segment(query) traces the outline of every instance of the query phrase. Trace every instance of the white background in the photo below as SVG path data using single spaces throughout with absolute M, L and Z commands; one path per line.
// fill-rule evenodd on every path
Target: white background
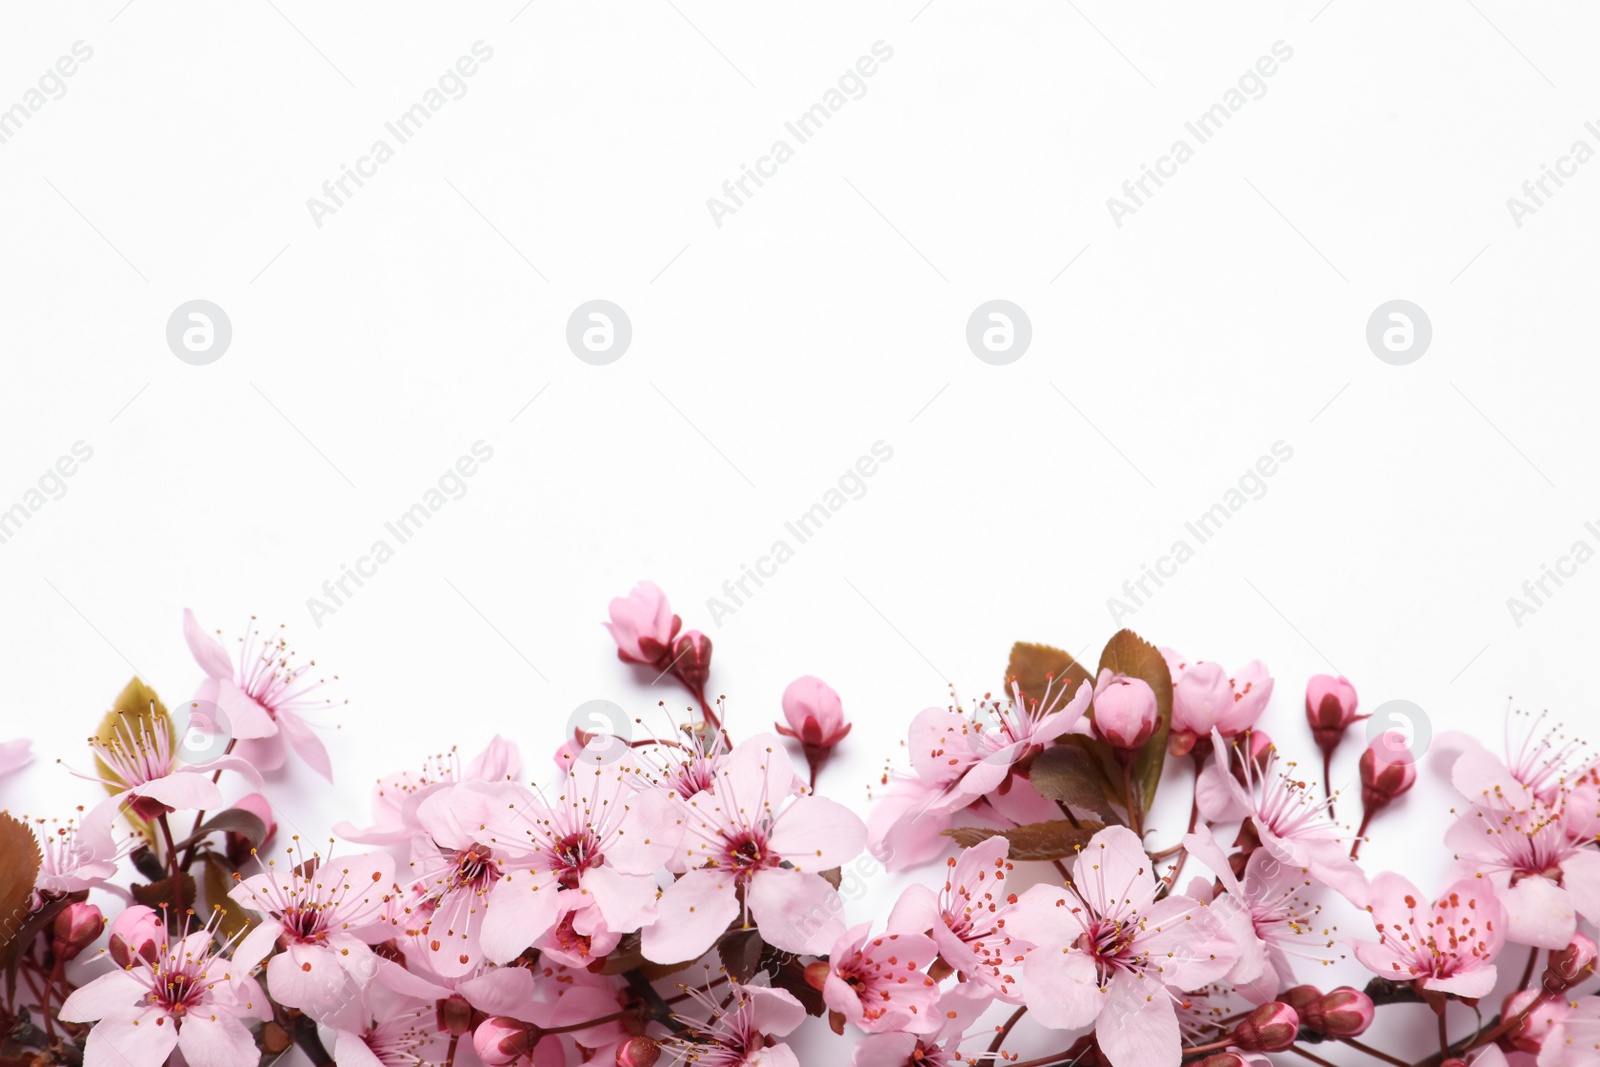
M 5 329 L 0 508 L 10 507 L 79 439 L 94 455 L 0 550 L 5 735 L 32 736 L 40 759 L 0 785 L 0 803 L 34 812 L 99 796 L 53 763 L 88 764 L 81 740 L 133 672 L 178 702 L 199 678 L 179 634 L 183 606 L 232 637 L 254 613 L 339 677 L 349 707 L 323 719 L 337 784 L 296 770 L 275 788 L 291 821 L 315 838 L 341 817 L 364 823 L 371 780 L 454 744 L 471 753 L 497 730 L 516 739 L 540 776 L 571 708 L 598 696 L 641 710 L 682 694 L 618 664 L 600 621 L 608 599 L 648 576 L 716 643 L 712 688 L 728 695 L 735 732 L 770 724 L 787 681 L 814 672 L 837 687 L 857 728 L 823 788 L 859 806 L 917 709 L 997 686 L 1011 640 L 1042 640 L 1093 656 L 1116 626 L 1106 605 L 1279 440 L 1294 458 L 1126 624 L 1155 641 L 1233 666 L 1260 656 L 1280 679 L 1266 726 L 1286 749 L 1312 755 L 1298 700 L 1310 673 L 1348 674 L 1367 708 L 1400 696 L 1422 705 L 1435 727 L 1498 737 L 1506 695 L 1577 721 L 1592 714 L 1590 652 L 1600 566 L 1579 572 L 1519 628 L 1505 604 L 1599 519 L 1592 421 L 1597 162 L 1516 227 L 1505 204 L 1599 119 L 1592 7 L 1499 2 L 1178 5 L 905 3 L 800 5 L 622 4 L 110 3 L 8 6 L 0 34 L 0 107 L 10 107 L 80 39 L 94 55 L 0 150 L 0 299 Z M 480 439 L 494 459 L 337 613 L 314 624 L 306 604 Z M 894 458 L 737 613 L 713 624 L 706 604 L 880 439 Z M 481 39 L 494 51 L 465 88 L 319 229 L 305 205 Z M 1105 202 L 1158 157 L 1280 40 L 1294 56 L 1143 208 L 1116 227 Z M 880 40 L 894 57 L 737 212 L 716 225 L 705 205 Z M 1446 791 L 1428 778 L 1364 854 L 1428 884 L 1444 877 Z M 1032 347 L 1009 367 L 980 363 L 964 342 L 967 316 L 994 297 L 1017 302 L 1032 318 Z M 1409 367 L 1381 363 L 1364 340 L 1372 309 L 1396 297 L 1421 304 L 1433 322 L 1432 347 Z M 580 363 L 563 340 L 568 314 L 593 297 L 627 309 L 634 341 L 612 366 Z M 227 310 L 234 340 L 214 365 L 180 363 L 163 335 L 173 308 L 200 297 Z M 898 881 L 886 877 L 851 918 L 882 917 Z M 1350 783 L 1360 740 L 1350 741 L 1334 777 Z M 1014 1047 L 1048 1049 L 1023 1027 Z

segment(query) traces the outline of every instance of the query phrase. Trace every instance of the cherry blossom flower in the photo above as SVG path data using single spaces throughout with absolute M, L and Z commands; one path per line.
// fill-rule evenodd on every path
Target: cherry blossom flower
M 1445 842 L 1455 851 L 1464 873 L 1488 877 L 1507 913 L 1506 935 L 1514 941 L 1551 949 L 1562 949 L 1571 941 L 1579 915 L 1593 922 L 1600 919 L 1600 856 L 1591 833 L 1600 802 L 1588 788 L 1567 788 L 1570 748 L 1553 744 L 1547 737 L 1511 744 L 1511 763 L 1502 762 L 1473 741 L 1456 759 L 1451 769 L 1452 784 L 1472 804 L 1446 833 Z M 1587 784 L 1587 775 L 1579 775 L 1579 787 Z
M 91 737 L 88 746 L 110 773 L 109 778 L 81 774 L 77 776 L 102 782 L 118 791 L 83 818 L 86 829 L 91 827 L 97 837 L 124 808 L 143 819 L 152 819 L 172 811 L 223 808 L 223 796 L 212 778 L 224 770 L 234 770 L 260 787 L 261 779 L 254 767 L 241 756 L 224 755 L 199 763 L 182 762 L 165 725 L 152 726 L 147 720 L 122 718 L 109 741 Z
M 907 888 L 893 908 L 887 925 L 890 930 L 930 933 L 941 958 L 958 972 L 984 985 L 1007 1000 L 1020 1000 L 1015 977 L 1030 946 L 1006 932 L 1006 916 L 1010 908 L 1012 863 L 1007 860 L 1008 842 L 1004 836 L 994 836 L 949 859 L 946 881 L 938 894 L 925 885 L 915 884 Z
M 698 989 L 686 990 L 691 1000 L 704 1014 L 677 1013 L 676 1018 L 689 1029 L 661 1042 L 662 1048 L 674 1055 L 675 1060 L 701 1067 L 799 1067 L 799 1061 L 792 1048 L 778 1040 L 793 1032 L 807 1018 L 804 1006 L 786 990 L 731 982 L 726 998 Z
M 1358 960 L 1379 976 L 1399 982 L 1415 982 L 1425 989 L 1471 998 L 1486 996 L 1493 988 L 1498 974 L 1494 961 L 1506 937 L 1505 910 L 1484 882 L 1466 879 L 1452 884 L 1436 902 L 1429 903 L 1409 880 L 1394 872 L 1383 872 L 1373 881 L 1371 911 L 1380 940 L 1350 942 Z
M 837 802 L 813 796 L 797 796 L 793 765 L 775 735 L 757 735 L 735 748 L 717 774 L 712 791 L 675 802 L 684 830 L 681 849 L 688 872 L 661 893 L 657 921 L 643 931 L 643 955 L 658 962 L 689 961 L 708 949 L 735 919 L 758 923 L 765 942 L 785 951 L 810 954 L 825 951 L 843 930 L 842 904 L 835 889 L 816 872 L 836 867 L 858 855 L 865 841 L 865 828 L 858 817 Z
M 968 1037 L 992 1037 L 992 1028 L 975 1028 L 969 1032 L 981 1013 L 984 1002 L 975 1001 L 961 994 L 959 990 L 945 993 L 934 1011 L 939 1023 L 938 1028 L 927 1033 L 892 1030 L 868 1034 L 856 1046 L 848 1067 L 964 1067 L 990 1057 L 963 1055 L 960 1045 Z
M 1213 756 L 1201 773 L 1195 792 L 1200 813 L 1212 821 L 1247 818 L 1258 841 L 1279 863 L 1310 871 L 1315 881 L 1329 885 L 1358 907 L 1367 905 L 1369 893 L 1366 876 L 1349 854 L 1349 847 L 1329 813 L 1332 801 L 1316 796 L 1307 781 L 1291 776 L 1299 764 L 1288 762 L 1284 771 L 1276 768 L 1276 748 L 1269 748 L 1262 768 L 1240 750 L 1239 742 L 1224 742 L 1218 730 L 1212 730 Z M 1238 766 L 1239 774 L 1230 773 L 1230 764 Z
M 127 844 L 117 845 L 111 829 L 117 810 L 116 805 L 103 805 L 77 823 L 69 822 L 50 828 L 41 820 L 36 829 L 40 852 L 40 865 L 34 883 L 33 908 L 41 907 L 46 896 L 70 894 L 99 886 L 116 873 L 118 860 L 127 848 Z
M 496 735 L 483 750 L 462 769 L 455 749 L 426 759 L 420 772 L 403 770 L 380 779 L 373 787 L 372 800 L 374 825 L 363 830 L 346 821 L 335 824 L 334 833 L 344 839 L 361 844 L 388 845 L 407 841 L 420 830 L 415 810 L 429 794 L 439 788 L 458 781 L 496 782 L 513 778 L 520 772 L 520 756 L 514 744 Z
M 331 699 L 315 697 L 323 682 L 306 678 L 316 661 L 297 664 L 284 638 L 266 639 L 259 645 L 254 619 L 247 628 L 236 667 L 217 638 L 203 631 L 190 609 L 184 609 L 184 635 L 193 656 L 207 676 L 196 691 L 197 715 L 209 715 L 213 706 L 223 719 L 214 726 L 225 728 L 236 741 L 234 752 L 263 771 L 275 771 L 286 762 L 285 739 L 305 763 L 331 782 L 331 765 L 325 748 L 303 717 L 305 712 L 331 705 Z
M 845 1020 L 867 1032 L 902 1031 L 910 1033 L 933 1033 L 944 1024 L 936 1009 L 940 996 L 939 984 L 923 971 L 933 962 L 937 949 L 932 939 L 923 934 L 884 933 L 873 937 L 870 923 L 858 925 L 841 936 L 831 948 L 823 995 L 828 1007 L 844 1016 Z
M 1568 1009 L 1545 1037 L 1537 1061 L 1538 1067 L 1590 1067 L 1600 1059 L 1600 996 L 1590 995 L 1568 1002 Z
M 410 881 L 392 903 L 390 921 L 402 934 L 408 956 L 417 955 L 433 972 L 446 977 L 464 975 L 476 969 L 483 959 L 482 933 L 487 915 L 501 906 L 509 912 L 537 906 L 518 886 L 509 894 L 500 887 L 508 855 L 498 828 L 509 813 L 534 803 L 530 792 L 515 783 L 465 781 L 433 792 L 417 806 L 416 816 L 422 831 L 411 842 Z
M 384 919 L 386 896 L 393 888 L 394 860 L 386 854 L 304 859 L 291 853 L 298 862 L 281 871 L 272 860 L 263 872 L 243 880 L 228 894 L 236 903 L 262 916 L 233 952 L 236 963 L 252 968 L 277 946 L 283 949 L 266 962 L 268 989 L 278 1002 L 323 1019 L 357 997 L 362 984 L 370 980 L 375 969 L 370 942 L 389 936 Z
M 610 622 L 603 624 L 616 642 L 619 658 L 625 662 L 660 666 L 670 661 L 672 647 L 681 625 L 681 619 L 673 613 L 664 593 L 652 582 L 642 581 L 624 598 L 614 598 L 609 605 Z
M 495 910 L 484 919 L 483 938 L 488 958 L 501 964 L 515 958 L 538 939 L 550 933 L 568 962 L 585 965 L 595 937 L 614 948 L 622 933 L 646 924 L 654 913 L 657 888 L 655 872 L 670 855 L 679 832 L 668 798 L 653 791 L 635 792 L 632 787 L 636 772 L 629 759 L 607 765 L 598 761 L 611 745 L 590 746 L 591 758 L 579 760 L 554 801 L 525 804 L 497 820 L 497 843 L 507 856 L 494 892 Z
M 1172 648 L 1161 648 L 1161 652 L 1168 665 L 1173 682 L 1172 719 L 1168 750 L 1174 755 L 1187 755 L 1198 740 L 1208 737 L 1214 727 L 1224 738 L 1231 739 L 1252 728 L 1265 710 L 1273 689 L 1273 680 L 1260 660 L 1252 661 L 1231 677 L 1218 663 L 1186 659 Z
M 1187 896 L 1171 895 L 1156 901 L 1156 877 L 1138 837 L 1125 827 L 1113 826 L 1097 832 L 1073 863 L 1071 882 L 1064 888 L 1038 884 L 1023 893 L 1009 915 L 1006 929 L 1035 945 L 1024 966 L 1020 984 L 1034 1018 L 1051 1028 L 1070 1029 L 1105 1020 L 1096 1032 L 1100 1047 L 1115 1067 L 1176 1067 L 1181 1058 L 1179 1026 L 1172 989 L 1195 989 L 1220 978 L 1232 967 L 1240 954 L 1208 907 Z
M 445 1062 L 450 1036 L 439 1029 L 434 1001 L 404 995 L 379 982 L 372 982 L 365 987 L 353 1010 L 335 1025 L 330 1051 L 340 1067 L 416 1067 L 420 1065 Z
M 160 1067 L 177 1047 L 189 1063 L 209 1067 L 255 1067 L 260 1055 L 245 1019 L 271 1019 L 270 1005 L 246 967 L 233 965 L 213 948 L 213 927 L 203 927 L 172 943 L 162 926 L 162 940 L 152 958 L 134 954 L 128 967 L 104 974 L 73 992 L 61 1007 L 59 1017 L 70 1022 L 97 1022 L 89 1031 L 83 1067 Z

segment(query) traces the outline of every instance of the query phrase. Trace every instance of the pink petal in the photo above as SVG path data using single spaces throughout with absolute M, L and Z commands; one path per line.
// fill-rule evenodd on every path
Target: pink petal
M 212 678 L 233 678 L 233 664 L 220 642 L 212 635 L 203 630 L 190 609 L 185 608 L 183 622 L 184 637 L 198 665 Z
M 205 774 L 181 770 L 161 778 L 145 783 L 132 792 L 140 796 L 155 800 L 173 809 L 184 810 L 214 809 L 222 806 L 222 796 L 220 790 Z
M 838 867 L 857 856 L 866 843 L 866 827 L 855 814 L 837 802 L 822 797 L 806 796 L 797 799 L 780 813 L 773 826 L 769 843 L 774 852 L 801 870 L 816 871 Z
M 497 882 L 480 905 L 485 910 L 480 938 L 484 953 L 492 962 L 503 964 L 515 958 L 556 923 L 561 909 L 558 885 L 549 873 L 511 872 Z
M 1182 1060 L 1180 1032 L 1171 996 L 1159 984 L 1143 982 L 1124 972 L 1113 979 L 1103 1013 L 1104 1020 L 1112 1024 L 1097 1026 L 1096 1035 L 1102 1051 L 1114 1067 L 1178 1067 Z
M 1507 914 L 1506 938 L 1517 943 L 1551 949 L 1565 948 L 1571 941 L 1577 922 L 1571 893 L 1542 876 L 1529 876 L 1520 880 L 1516 886 L 1498 890 L 1497 894 Z
M 298 716 L 285 711 L 279 711 L 279 724 L 301 759 L 328 781 L 332 781 L 331 764 L 325 747 L 309 726 Z
M 336 1032 L 331 1051 L 337 1064 L 341 1067 L 384 1067 L 383 1063 L 371 1050 L 359 1034 L 346 1030 L 340 1030 Z
M 87 1067 L 158 1067 L 165 1063 L 178 1042 L 178 1035 L 172 1021 L 156 1010 L 136 1016 L 126 1015 L 104 1019 L 90 1030 L 85 1050 L 84 1062 Z M 256 1054 L 252 1042 L 252 1055 Z
M 777 868 L 759 870 L 747 887 L 747 903 L 753 919 L 759 926 L 763 940 L 784 952 L 824 954 L 845 930 L 842 899 L 832 885 L 816 874 Z
M 746 986 L 744 991 L 750 1002 L 752 1025 L 756 1031 L 772 1037 L 783 1037 L 799 1027 L 806 1017 L 805 1008 L 793 995 L 782 989 L 757 986 Z
M 1094 960 L 1085 953 L 1066 950 L 1066 946 L 1047 945 L 1030 952 L 1024 965 L 1021 983 L 1030 1007 L 1030 1014 L 1042 1025 L 1055 1029 L 1074 1029 L 1094 1023 L 1105 997 L 1099 988 Z
M 286 748 L 281 733 L 275 733 L 259 738 L 238 740 L 234 749 L 234 756 L 243 760 L 261 772 L 274 772 L 283 766 L 286 756 Z
M 253 1067 L 259 1062 L 260 1053 L 250 1032 L 232 1015 L 220 1012 L 213 1016 L 193 1012 L 186 1016 L 177 1041 L 186 1059 L 190 1064 L 208 1067 Z
M 658 903 L 657 922 L 642 931 L 642 951 L 646 958 L 659 963 L 675 963 L 694 959 L 706 951 L 740 914 L 734 879 L 717 870 L 703 869 L 689 872 L 664 891 Z
M 1600 923 L 1600 852 L 1586 849 L 1576 853 L 1561 864 L 1563 883 L 1578 914 L 1592 923 Z
M 458 983 L 456 988 L 475 1008 L 489 1015 L 510 1015 L 514 1017 L 523 1012 L 535 1001 L 535 981 L 533 973 L 525 968 L 500 967 Z
M 127 971 L 118 970 L 100 976 L 73 992 L 59 1009 L 59 1018 L 69 1022 L 91 1022 L 110 1015 L 129 1015 L 146 989 Z
M 1425 980 L 1423 984 L 1426 989 L 1449 993 L 1468 998 L 1480 998 L 1491 993 L 1497 981 L 1497 968 L 1491 964 L 1479 966 L 1467 971 L 1445 978 L 1430 978 Z
M 245 693 L 229 678 L 213 678 L 202 682 L 195 692 L 195 701 L 213 703 L 225 719 L 221 724 L 231 736 L 243 740 L 270 736 L 278 732 L 278 724 L 261 704 Z
M 1111 826 L 1096 833 L 1074 862 L 1074 884 L 1107 899 L 1117 899 L 1126 910 L 1145 911 L 1154 899 L 1155 877 L 1152 864 L 1137 835 L 1125 827 Z

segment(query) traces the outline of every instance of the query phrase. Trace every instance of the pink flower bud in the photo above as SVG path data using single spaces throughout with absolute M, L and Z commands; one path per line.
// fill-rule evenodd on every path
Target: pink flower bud
M 672 649 L 672 671 L 693 693 L 702 690 L 708 678 L 713 644 L 702 632 L 691 630 L 678 637 Z
M 539 1031 L 508 1017 L 495 1016 L 486 1019 L 477 1026 L 473 1034 L 474 1049 L 486 1067 L 507 1067 L 514 1064 L 531 1062 L 533 1048 L 542 1035 Z
M 1101 672 L 1095 688 L 1093 701 L 1094 723 L 1099 735 L 1116 748 L 1129 752 L 1138 748 L 1152 735 L 1159 719 L 1155 694 L 1147 683 L 1140 679 L 1113 672 L 1108 668 Z
M 56 915 L 53 923 L 51 949 L 58 961 L 73 960 L 98 937 L 105 925 L 105 921 L 99 908 L 91 904 L 75 901 Z
M 136 958 L 140 957 L 150 962 L 155 962 L 166 939 L 166 931 L 161 917 L 155 909 L 141 905 L 134 905 L 123 911 L 110 924 L 109 953 L 118 965 L 125 968 Z
M 1296 986 L 1280 994 L 1278 999 L 1293 1008 L 1304 1020 L 1310 1006 L 1320 1000 L 1324 994 L 1316 987 L 1308 984 Z
M 841 700 L 836 692 L 819 679 L 812 676 L 804 676 L 789 684 L 782 697 L 782 710 L 788 725 L 776 724 L 779 734 L 801 740 L 804 745 L 831 748 L 849 733 L 852 725 L 845 721 Z
M 1415 759 L 1399 731 L 1389 730 L 1373 740 L 1359 760 L 1362 802 L 1367 813 L 1379 811 L 1412 787 L 1417 777 Z
M 1290 1047 L 1296 1040 L 1299 1028 L 1299 1017 L 1295 1010 L 1287 1004 L 1280 1002 L 1269 1002 L 1256 1008 L 1235 1028 L 1232 1040 L 1244 1051 L 1281 1051 Z
M 617 1067 L 654 1067 L 660 1057 L 662 1047 L 656 1042 L 647 1036 L 632 1036 L 617 1047 L 616 1058 Z
M 232 808 L 246 812 L 257 817 L 266 829 L 260 845 L 254 846 L 244 836 L 231 832 L 225 833 L 225 848 L 227 856 L 237 868 L 249 858 L 252 846 L 263 850 L 275 835 L 276 825 L 270 804 L 264 796 L 258 793 L 251 793 L 240 798 L 232 804 Z
M 673 614 L 665 595 L 654 583 L 642 581 L 626 597 L 613 599 L 609 606 L 610 623 L 604 623 L 617 645 L 619 658 L 626 662 L 664 666 L 670 659 L 673 642 L 681 626 L 681 619 Z
M 1355 689 L 1347 680 L 1327 675 L 1315 675 L 1307 683 L 1305 703 L 1307 717 L 1317 744 L 1326 753 L 1331 753 L 1351 724 L 1356 721 L 1357 697 Z
M 1373 1021 L 1375 1014 L 1374 1004 L 1364 992 L 1346 986 L 1336 988 L 1306 1008 L 1301 1016 L 1307 1027 L 1316 1032 L 1336 1037 L 1357 1037 L 1366 1031 Z
M 1564 1019 L 1571 1009 L 1565 1001 L 1554 998 L 1542 998 L 1539 990 L 1527 989 L 1515 992 L 1506 998 L 1502 1011 L 1502 1019 L 1510 1020 L 1526 1010 L 1527 1014 L 1518 1019 L 1502 1039 L 1512 1048 L 1529 1053 L 1538 1053 L 1553 1027 Z
M 464 1036 L 471 1028 L 473 1009 L 468 1001 L 458 993 L 453 994 L 436 1002 L 436 1021 L 439 1030 L 455 1037 Z
M 1545 986 L 1555 992 L 1561 992 L 1588 979 L 1596 972 L 1597 950 L 1595 942 L 1583 934 L 1575 934 L 1569 946 L 1559 951 L 1552 951 L 1545 975 Z

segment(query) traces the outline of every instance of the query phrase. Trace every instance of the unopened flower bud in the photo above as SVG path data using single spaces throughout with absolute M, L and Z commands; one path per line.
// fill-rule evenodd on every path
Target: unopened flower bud
M 644 1036 L 634 1036 L 619 1044 L 615 1057 L 617 1067 L 654 1067 L 661 1055 L 661 1046 L 651 1038 Z
M 1336 988 L 1301 1011 L 1301 1019 L 1308 1028 L 1316 1032 L 1336 1037 L 1356 1037 L 1364 1033 L 1373 1022 L 1376 1010 L 1372 1001 L 1363 991 L 1346 986 Z
M 472 1020 L 473 1010 L 469 1002 L 458 992 L 436 1002 L 436 1019 L 439 1030 L 448 1033 L 453 1037 L 462 1036 L 472 1029 Z
M 1323 994 L 1318 988 L 1312 985 L 1298 985 L 1280 994 L 1278 1000 L 1294 1008 L 1304 1021 L 1308 1007 L 1322 998 Z
M 1564 949 L 1551 952 L 1548 966 L 1545 975 L 1545 986 L 1552 991 L 1560 992 L 1584 981 L 1596 972 L 1597 950 L 1594 941 L 1582 934 L 1575 934 L 1570 944 Z
M 1307 683 L 1305 703 L 1307 717 L 1317 745 L 1327 755 L 1336 747 L 1350 725 L 1356 720 L 1357 696 L 1353 686 L 1345 678 L 1326 675 L 1315 675 Z
M 1269 1002 L 1256 1008 L 1235 1028 L 1232 1039 L 1244 1051 L 1281 1051 L 1290 1047 L 1296 1039 L 1299 1029 L 1299 1017 L 1293 1007 L 1281 1002 Z
M 480 1060 L 488 1067 L 505 1067 L 531 1058 L 533 1047 L 542 1035 L 539 1031 L 508 1017 L 497 1016 L 486 1019 L 477 1026 L 473 1033 L 473 1046 Z
M 1380 810 L 1413 786 L 1417 776 L 1415 759 L 1401 732 L 1389 729 L 1375 739 L 1363 753 L 1359 762 L 1362 801 L 1365 810 L 1370 813 Z
M 1526 989 L 1515 992 L 1506 998 L 1502 1011 L 1502 1019 L 1516 1021 L 1501 1039 L 1510 1047 L 1523 1052 L 1539 1053 L 1552 1028 L 1564 1019 L 1571 1009 L 1564 1000 L 1542 997 L 1538 989 Z
M 1126 753 L 1137 749 L 1149 739 L 1158 724 L 1157 698 L 1150 686 L 1141 679 L 1113 672 L 1108 668 L 1102 670 L 1096 684 L 1093 700 L 1094 724 L 1099 735 L 1116 748 Z
M 69 905 L 57 914 L 53 922 L 51 948 L 56 960 L 63 961 L 74 959 L 98 937 L 104 927 L 105 921 L 99 908 L 92 904 L 76 902 Z
M 851 724 L 846 722 L 840 698 L 834 690 L 816 677 L 804 676 L 789 684 L 782 697 L 782 710 L 787 724 L 775 724 L 777 731 L 784 736 L 795 738 L 801 742 L 810 768 L 812 786 L 818 772 L 836 745 L 850 732 Z
M 824 989 L 827 980 L 831 973 L 831 968 L 829 963 L 825 961 L 817 961 L 805 966 L 804 977 L 808 984 L 818 990 Z
M 275 835 L 276 825 L 270 804 L 265 797 L 258 793 L 250 793 L 232 803 L 231 808 L 252 814 L 262 822 L 264 829 L 264 836 L 259 844 L 254 845 L 244 836 L 231 832 L 225 833 L 225 850 L 230 861 L 236 867 L 245 863 L 249 858 L 253 847 L 263 851 Z
M 166 941 L 166 932 L 161 916 L 152 908 L 140 904 L 125 909 L 110 925 L 109 953 L 119 966 L 126 968 L 138 957 L 150 962 L 155 962 L 159 956 L 160 946 Z
M 672 671 L 694 693 L 702 690 L 708 678 L 712 653 L 712 644 L 709 638 L 698 630 L 691 630 L 678 637 L 672 648 Z

